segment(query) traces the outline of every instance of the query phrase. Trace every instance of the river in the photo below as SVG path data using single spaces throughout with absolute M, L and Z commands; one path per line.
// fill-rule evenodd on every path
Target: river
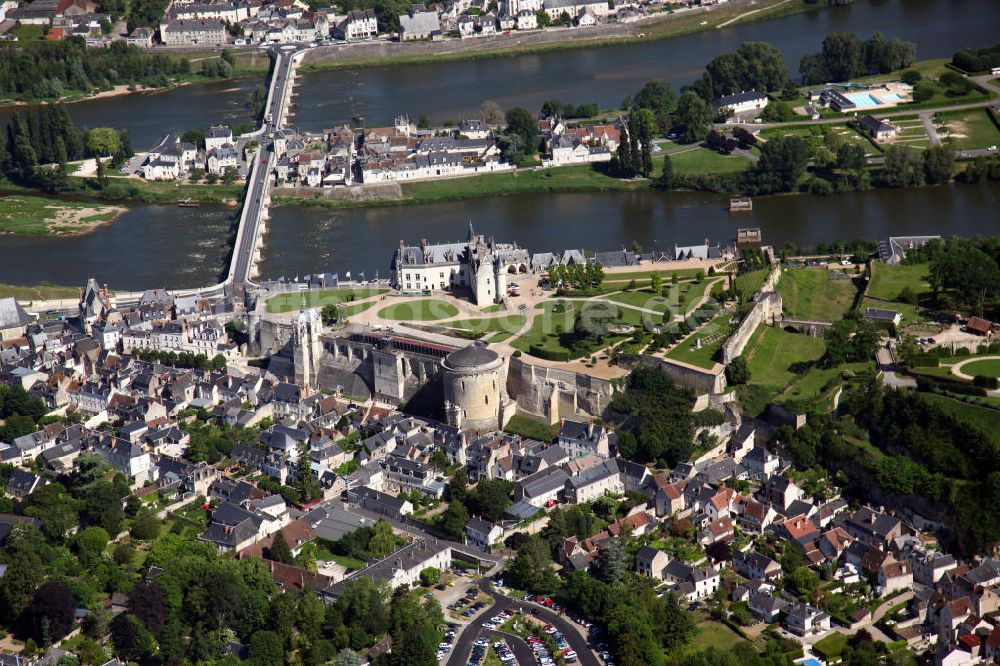
M 143 205 L 132 207 L 114 222 L 83 236 L 69 237 L 0 236 L 0 283 L 32 285 L 44 282 L 59 285 L 83 285 L 90 276 L 117 289 L 134 290 L 165 286 L 176 288 L 195 287 L 217 283 L 229 251 L 227 241 L 235 209 L 217 205 L 203 205 L 198 208 L 181 208 L 174 205 Z
M 313 272 L 365 272 L 367 278 L 387 275 L 390 259 L 401 238 L 412 244 L 426 238 L 431 242 L 464 241 L 470 219 L 478 231 L 494 237 L 499 242 L 516 242 L 533 253 L 576 248 L 599 251 L 630 247 L 634 240 L 647 249 L 664 249 L 679 245 L 698 244 L 707 239 L 723 242 L 734 238 L 738 226 L 759 226 L 765 242 L 779 248 L 788 242 L 803 246 L 831 240 L 880 239 L 890 235 L 933 234 L 966 236 L 1000 234 L 1000 182 L 978 186 L 953 185 L 905 190 L 874 190 L 829 196 L 786 195 L 754 198 L 754 211 L 734 215 L 727 210 L 728 198 L 713 194 L 689 192 L 642 192 L 539 194 L 406 206 L 333 210 L 318 208 L 283 207 L 272 210 L 260 272 L 263 277 L 292 279 Z
M 820 8 L 796 15 L 660 40 L 554 52 L 545 54 L 423 64 L 345 68 L 308 74 L 300 77 L 293 121 L 304 129 L 317 130 L 363 117 L 368 125 L 387 124 L 404 111 L 414 117 L 425 112 L 435 122 L 475 115 L 484 99 L 494 99 L 505 107 L 520 105 L 536 111 L 543 100 L 556 98 L 575 103 L 594 101 L 606 107 L 615 106 L 651 79 L 661 78 L 677 86 L 697 79 L 706 63 L 718 54 L 735 50 L 743 41 L 764 40 L 781 48 L 793 75 L 803 54 L 817 50 L 828 32 L 843 31 L 867 37 L 877 29 L 888 35 L 918 42 L 919 58 L 947 57 L 961 47 L 994 44 L 1000 34 L 1000 14 L 996 0 L 864 0 L 848 6 Z M 136 151 L 152 146 L 166 133 L 249 119 L 246 104 L 256 79 L 187 85 L 162 93 L 131 95 L 70 104 L 71 113 L 79 127 L 116 126 L 130 130 Z M 11 112 L 9 107 L 0 109 L 0 125 Z
M 976 186 L 954 185 L 906 190 L 874 190 L 829 196 L 787 195 L 755 198 L 752 213 L 730 214 L 725 196 L 692 192 L 614 192 L 539 194 L 442 203 L 333 210 L 316 207 L 280 207 L 272 209 L 260 272 L 264 278 L 293 277 L 321 271 L 386 276 L 391 256 L 401 238 L 415 244 L 423 237 L 432 242 L 464 240 L 470 219 L 478 230 L 502 241 L 516 242 L 534 253 L 580 247 L 590 250 L 613 250 L 637 242 L 647 249 L 663 249 L 711 240 L 727 242 L 740 226 L 760 226 L 765 242 L 781 248 L 786 242 L 809 246 L 820 241 L 883 238 L 890 235 L 933 234 L 970 236 L 1000 234 L 1000 182 Z M 138 205 L 114 222 L 79 238 L 0 236 L 0 283 L 79 285 L 91 276 L 118 289 L 133 290 L 157 287 L 186 288 L 216 283 L 224 264 L 233 209 L 212 205 L 189 209 L 166 205 Z

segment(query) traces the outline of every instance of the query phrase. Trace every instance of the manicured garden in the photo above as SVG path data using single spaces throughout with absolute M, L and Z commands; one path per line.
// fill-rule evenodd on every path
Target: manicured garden
M 689 312 L 703 297 L 708 281 L 698 282 L 685 282 L 675 285 L 669 284 L 665 285 L 660 293 L 655 293 L 649 289 L 639 289 L 632 291 L 626 291 L 608 295 L 604 299 L 634 307 L 663 313 L 669 311 L 678 314 Z
M 760 289 L 770 273 L 770 269 L 766 268 L 759 269 L 748 271 L 737 276 L 734 281 L 734 289 L 741 303 L 749 302 Z
M 598 318 L 612 310 L 616 316 L 614 323 L 637 327 L 649 323 L 659 323 L 659 317 L 628 308 L 622 307 L 610 302 L 595 301 L 549 300 L 537 305 L 542 311 L 536 315 L 527 333 L 512 341 L 511 345 L 518 350 L 554 360 L 567 360 L 588 355 L 603 347 L 619 341 L 626 336 L 617 334 L 606 335 L 602 340 L 591 338 L 588 344 L 574 350 L 569 349 L 565 344 L 567 334 L 572 333 L 578 312 L 585 318 L 590 317 Z
M 282 293 L 271 297 L 267 302 L 267 312 L 272 313 L 278 313 L 294 311 L 303 307 L 318 308 L 328 305 L 334 305 L 368 298 L 386 293 L 389 289 L 381 288 L 354 288 L 352 289 L 332 289 Z
M 969 362 L 961 367 L 961 371 L 966 374 L 972 376 L 1000 377 L 1000 359 L 984 359 Z
M 420 299 L 411 301 L 397 303 L 382 309 L 378 312 L 379 317 L 386 319 L 405 321 L 428 321 L 452 318 L 459 314 L 458 308 L 452 304 L 438 299 Z
M 685 339 L 666 354 L 667 358 L 680 361 L 706 369 L 712 370 L 716 364 L 715 356 L 734 328 L 731 323 L 732 313 L 722 313 Z M 699 339 L 702 346 L 697 346 Z
M 824 320 L 840 320 L 851 307 L 857 294 L 857 288 L 851 279 L 832 279 L 827 268 L 793 268 L 784 270 L 777 286 L 777 290 L 782 297 L 784 313 L 789 316 L 802 318 Z
M 517 314 L 497 317 L 459 320 L 446 322 L 447 327 L 482 335 L 488 333 L 505 332 L 511 334 L 516 333 L 524 324 L 527 318 L 523 315 Z

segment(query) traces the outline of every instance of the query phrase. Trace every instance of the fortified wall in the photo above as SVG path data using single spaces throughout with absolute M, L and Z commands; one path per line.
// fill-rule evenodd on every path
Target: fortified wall
M 685 364 L 675 363 L 668 359 L 643 354 L 634 358 L 637 363 L 661 368 L 674 379 L 677 384 L 693 391 L 698 395 L 721 393 L 726 387 L 726 381 L 724 372 L 715 373 L 708 370 Z
M 780 268 L 775 266 L 754 298 L 754 305 L 735 330 L 721 347 L 721 362 L 726 366 L 742 353 L 756 329 L 762 324 L 770 324 L 782 316 L 782 298 L 774 289 L 780 276 Z
M 555 424 L 563 418 L 577 418 L 583 416 L 601 417 L 609 407 L 614 390 L 610 381 L 570 371 L 526 363 L 520 358 L 510 358 L 507 378 L 507 392 L 516 403 L 518 411 Z

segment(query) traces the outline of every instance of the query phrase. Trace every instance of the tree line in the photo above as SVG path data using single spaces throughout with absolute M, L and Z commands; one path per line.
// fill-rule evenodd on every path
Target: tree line
M 152 54 L 122 41 L 113 41 L 108 49 L 88 49 L 83 38 L 74 37 L 57 42 L 31 42 L 15 45 L 8 43 L 0 45 L 0 97 L 20 101 L 57 100 L 69 94 L 89 94 L 97 90 L 106 90 L 118 85 L 139 85 L 151 87 L 165 87 L 178 78 L 192 74 L 191 63 L 185 58 L 173 58 L 163 54 Z M 200 75 L 211 78 L 232 75 L 233 62 L 231 57 L 204 61 Z M 162 9 L 153 24 L 162 16 Z
M 870 39 L 862 40 L 850 33 L 831 33 L 823 41 L 821 49 L 818 53 L 807 54 L 800 60 L 799 69 L 804 84 L 815 84 L 831 82 L 844 82 L 859 77 L 874 74 L 882 74 L 906 68 L 916 60 L 917 47 L 916 43 L 893 38 L 888 40 L 877 31 Z
M 112 165 L 117 165 L 133 155 L 128 131 L 109 128 L 95 128 L 81 132 L 75 126 L 65 105 L 54 104 L 18 109 L 8 124 L 0 145 L 0 174 L 16 183 L 38 188 L 50 192 L 57 192 L 67 187 L 66 162 L 87 157 L 111 158 Z M 103 180 L 103 172 L 99 166 L 98 181 Z
M 951 63 L 956 67 L 967 72 L 976 72 L 989 70 L 995 67 L 1000 67 L 1000 43 L 978 49 L 962 49 L 953 54 Z

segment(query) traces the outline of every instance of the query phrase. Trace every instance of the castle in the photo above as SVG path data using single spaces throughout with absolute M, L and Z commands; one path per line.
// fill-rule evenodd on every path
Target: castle
M 512 244 L 497 243 L 481 234 L 476 234 L 470 221 L 467 242 L 461 243 L 429 244 L 424 238 L 419 246 L 407 246 L 402 239 L 391 264 L 393 286 L 402 291 L 427 291 L 451 289 L 469 289 L 472 302 L 481 305 L 498 302 L 504 298 L 507 289 L 506 274 L 528 273 L 530 264 L 530 258 L 527 250 Z

